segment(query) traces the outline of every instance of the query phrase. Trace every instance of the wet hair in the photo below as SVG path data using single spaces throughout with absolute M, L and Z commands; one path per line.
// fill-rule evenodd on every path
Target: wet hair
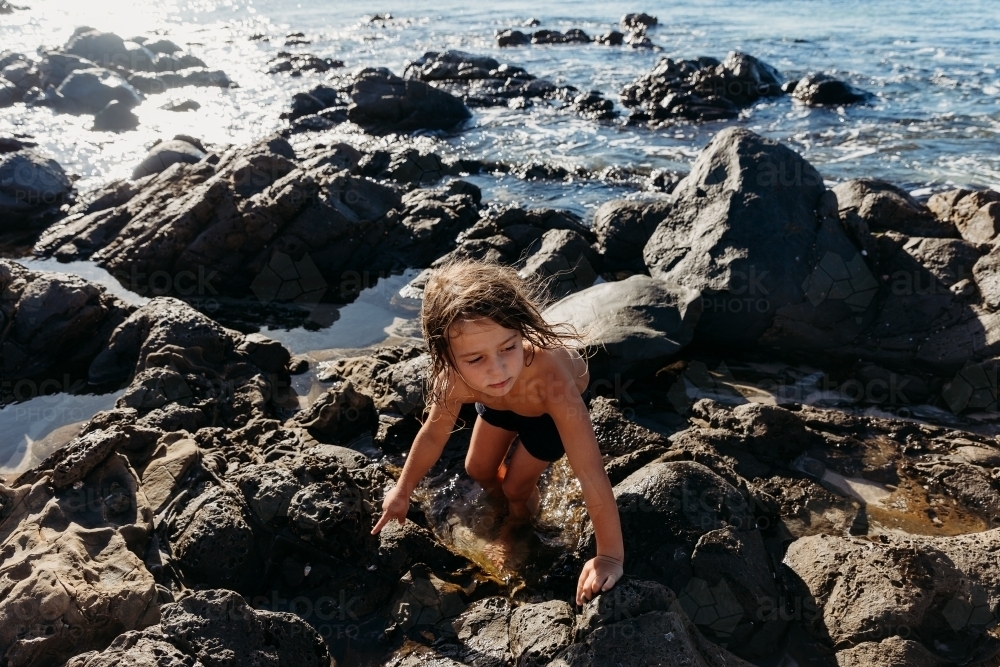
M 447 391 L 448 370 L 456 365 L 450 349 L 449 332 L 452 325 L 458 321 L 488 318 L 501 326 L 518 332 L 535 347 L 546 349 L 569 347 L 569 341 L 581 342 L 581 333 L 568 323 L 549 324 L 540 313 L 554 301 L 548 291 L 548 278 L 521 278 L 513 267 L 486 260 L 458 259 L 434 270 L 425 287 L 421 312 L 422 333 L 429 351 L 430 361 L 426 376 L 425 415 L 433 404 L 442 404 Z M 525 365 L 530 365 L 534 354 L 533 350 Z M 579 345 L 581 354 L 586 353 Z

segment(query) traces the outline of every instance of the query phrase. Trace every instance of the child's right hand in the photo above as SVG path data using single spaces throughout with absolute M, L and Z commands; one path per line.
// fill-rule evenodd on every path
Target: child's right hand
M 383 526 L 388 523 L 391 519 L 396 519 L 402 526 L 405 522 L 409 504 L 409 494 L 403 492 L 397 484 L 393 489 L 386 493 L 383 504 L 383 514 L 370 533 L 373 535 L 379 533 Z

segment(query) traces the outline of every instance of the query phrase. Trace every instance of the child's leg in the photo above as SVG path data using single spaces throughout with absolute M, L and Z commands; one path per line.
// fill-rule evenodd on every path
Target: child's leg
M 519 519 L 526 519 L 538 513 L 540 502 L 540 493 L 536 484 L 541 474 L 548 466 L 550 462 L 540 460 L 528 453 L 523 444 L 519 442 L 513 453 L 507 470 L 502 482 L 502 488 L 509 501 L 510 513 L 511 517 Z
M 488 492 L 492 494 L 499 492 L 504 479 L 505 471 L 502 467 L 503 461 L 517 433 L 500 428 L 486 422 L 479 416 L 475 421 L 465 465 L 468 474 Z

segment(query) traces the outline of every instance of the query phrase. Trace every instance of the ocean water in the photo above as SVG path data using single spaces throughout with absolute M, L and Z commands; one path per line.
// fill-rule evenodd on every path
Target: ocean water
M 139 108 L 140 129 L 119 135 L 89 131 L 90 116 L 54 115 L 50 110 L 18 107 L 0 110 L 0 134 L 27 133 L 80 179 L 82 190 L 128 174 L 154 140 L 184 132 L 215 144 L 244 143 L 283 127 L 279 117 L 293 94 L 321 83 L 326 74 L 268 75 L 268 60 L 283 49 L 344 60 L 347 70 L 378 64 L 401 74 L 406 61 L 430 50 L 456 49 L 490 55 L 558 83 L 599 91 L 613 100 L 623 85 L 652 67 L 659 57 L 725 56 L 730 50 L 742 50 L 773 64 L 789 80 L 810 72 L 828 72 L 877 95 L 872 105 L 810 110 L 785 97 L 757 104 L 734 121 L 651 130 L 586 120 L 571 112 L 549 108 L 476 110 L 474 119 L 462 132 L 430 138 L 437 152 L 516 162 L 543 161 L 600 169 L 614 164 L 634 168 L 684 170 L 713 133 L 733 122 L 782 141 L 804 154 L 830 182 L 861 176 L 881 177 L 920 193 L 952 184 L 1000 187 L 1000 21 L 1000 4 L 990 0 L 942 4 L 925 0 L 822 2 L 818 0 L 570 3 L 513 1 L 471 3 L 448 0 L 363 3 L 314 0 L 164 0 L 160 2 L 78 2 L 67 0 L 31 0 L 31 9 L 0 18 L 0 47 L 32 55 L 40 45 L 63 45 L 76 26 L 87 25 L 129 36 L 167 36 L 240 84 L 236 89 L 186 88 L 149 96 Z M 657 50 L 591 45 L 534 45 L 501 49 L 495 46 L 494 32 L 536 18 L 543 29 L 581 28 L 592 35 L 608 31 L 630 10 L 657 14 L 660 24 L 649 32 Z M 483 184 L 494 198 L 537 204 L 554 202 L 586 213 L 601 201 L 622 194 L 598 183 L 546 184 L 525 187 L 509 178 Z M 173 113 L 159 107 L 175 99 L 194 99 L 203 105 L 197 112 Z M 303 32 L 310 45 L 284 47 L 285 34 Z M 367 22 L 374 12 L 391 14 L 392 20 Z M 253 34 L 266 34 L 271 41 L 251 41 Z

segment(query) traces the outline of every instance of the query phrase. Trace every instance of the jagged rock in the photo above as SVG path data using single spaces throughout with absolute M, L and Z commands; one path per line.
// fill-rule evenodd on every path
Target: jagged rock
M 195 111 L 201 108 L 201 104 L 193 100 L 185 100 L 178 102 L 172 102 L 161 107 L 162 109 L 175 112 Z
M 852 341 L 875 316 L 876 305 L 873 297 L 878 285 L 859 252 L 838 221 L 830 195 L 826 195 L 821 176 L 806 160 L 786 147 L 743 129 L 729 128 L 718 133 L 698 157 L 689 173 L 672 194 L 670 210 L 645 246 L 643 256 L 652 277 L 699 291 L 704 305 L 697 332 L 700 340 L 731 345 L 761 343 L 783 349 L 829 347 Z M 847 290 L 839 289 L 835 281 L 851 279 Z M 783 243 L 776 247 L 772 239 L 780 237 Z
M 956 237 L 957 233 L 953 226 L 934 219 L 930 211 L 901 189 L 888 183 L 874 179 L 854 179 L 837 185 L 832 189 L 837 198 L 838 207 L 842 218 L 854 215 L 858 215 L 872 232 L 897 231 L 911 236 L 934 237 Z M 848 226 L 858 224 L 847 219 Z
M 341 387 L 329 390 L 318 397 L 309 408 L 296 414 L 290 422 L 309 430 L 312 435 L 321 441 L 347 443 L 354 437 L 363 433 L 374 433 L 378 420 L 371 396 L 358 393 L 349 381 Z
M 863 642 L 851 648 L 837 652 L 836 659 L 838 667 L 944 667 L 948 663 L 932 653 L 919 642 L 894 635 L 880 641 Z
M 448 93 L 436 89 L 423 82 L 400 78 L 385 68 L 366 68 L 357 74 L 350 93 L 352 102 L 348 110 L 348 116 L 351 121 L 373 132 L 406 132 L 424 129 L 449 130 L 472 116 L 462 102 Z
M 510 647 L 509 628 L 511 621 L 512 608 L 508 599 L 501 596 L 493 596 L 472 603 L 453 623 L 459 641 L 462 647 L 462 658 L 466 663 L 479 667 L 504 667 L 512 662 Z
M 871 94 L 825 74 L 807 74 L 795 84 L 791 93 L 794 98 L 811 106 L 839 105 L 856 103 L 865 101 L 870 98 Z
M 670 210 L 670 204 L 666 202 L 635 202 L 627 200 L 615 200 L 602 204 L 595 212 L 592 228 L 597 238 L 595 246 L 601 257 L 604 271 L 612 272 L 646 273 L 646 268 L 643 259 L 643 249 L 657 227 Z
M 165 54 L 172 54 L 183 50 L 182 48 L 172 41 L 168 39 L 160 39 L 155 41 L 143 41 L 142 45 L 146 48 L 154 53 Z
M 795 592 L 810 596 L 819 612 L 811 617 L 806 626 L 817 639 L 846 649 L 877 639 L 875 633 L 905 626 L 909 638 L 922 644 L 932 656 L 950 663 L 974 662 L 995 654 L 1000 645 L 986 630 L 995 620 L 993 612 L 998 601 L 1000 578 L 994 560 L 988 555 L 998 539 L 998 530 L 967 535 L 935 538 L 888 535 L 875 542 L 856 538 L 819 535 L 801 538 L 790 545 L 784 561 Z
M 964 189 L 958 189 L 932 195 L 927 203 L 927 207 L 941 221 L 956 226 L 963 239 L 972 243 L 988 243 L 994 240 L 1000 231 L 1000 193 L 992 190 L 972 191 Z
M 654 661 L 680 665 L 704 665 L 708 667 L 749 667 L 749 663 L 707 640 L 685 615 L 670 589 L 654 582 L 638 580 L 627 576 L 609 592 L 597 596 L 587 603 L 577 619 L 577 641 L 562 652 L 549 664 L 553 667 L 595 667 L 612 664 L 628 667 L 642 667 Z
M 175 138 L 175 139 L 159 143 L 154 146 L 139 165 L 133 170 L 132 179 L 136 179 L 163 171 L 173 164 L 180 162 L 191 164 L 197 163 L 207 155 L 204 151 L 188 142 Z
M 636 275 L 621 281 L 596 285 L 565 298 L 544 311 L 547 321 L 569 323 L 582 333 L 585 344 L 596 349 L 589 361 L 592 381 L 600 381 L 616 388 L 623 379 L 652 373 L 691 341 L 701 313 L 701 300 L 697 292 L 671 286 L 643 275 Z
M 15 150 L 0 153 L 0 228 L 4 232 L 18 229 L 42 227 L 57 216 L 62 205 L 69 202 L 72 190 L 72 184 L 62 167 L 54 160 L 46 157 L 20 143 Z
M 129 316 L 130 307 L 106 293 L 104 289 L 73 275 L 33 272 L 10 260 L 0 260 L 0 325 L 6 333 L 0 346 L 4 378 L 10 380 L 61 376 L 68 369 L 72 378 L 94 358 L 117 326 Z M 20 396 L 21 401 L 41 394 L 36 384 L 34 390 Z M 63 392 L 73 388 L 63 386 Z
M 516 608 L 511 615 L 509 633 L 511 654 L 516 665 L 530 667 L 548 665 L 556 655 L 573 641 L 575 633 L 575 615 L 569 603 L 559 600 L 523 605 Z
M 125 458 L 113 453 L 103 464 L 87 472 L 77 487 L 55 491 L 46 477 L 10 490 L 0 487 L 6 502 L 0 525 L 0 647 L 7 665 L 16 666 L 60 664 L 80 651 L 103 648 L 122 632 L 144 628 L 159 621 L 155 582 L 136 553 L 142 553 L 152 530 L 152 514 L 132 469 Z
M 552 30 L 540 30 L 533 33 L 531 37 L 531 43 L 536 44 L 561 44 L 588 43 L 592 40 L 585 32 L 579 29 L 571 29 L 564 33 Z
M 540 247 L 528 257 L 523 268 L 518 273 L 522 278 L 541 280 L 546 286 L 546 290 L 553 298 L 558 299 L 591 286 L 597 277 L 598 255 L 582 236 L 573 230 L 553 229 L 542 234 Z
M 531 43 L 531 36 L 526 34 L 521 31 L 512 29 L 498 31 L 495 35 L 497 46 L 501 47 L 512 46 L 518 46 Z
M 77 70 L 98 69 L 97 64 L 85 58 L 60 51 L 39 52 L 43 58 L 38 67 L 40 78 L 40 88 L 45 89 L 58 87 L 70 73 Z
M 691 60 L 675 61 L 669 58 L 661 58 L 652 71 L 638 78 L 623 88 L 619 96 L 625 106 L 637 108 L 630 120 L 660 122 L 681 119 L 704 121 L 735 118 L 740 108 L 748 105 L 760 98 L 782 94 L 780 73 L 769 65 L 747 54 L 732 51 L 723 62 L 707 57 Z
M 66 667 L 101 667 L 126 664 L 142 667 L 223 667 L 235 664 L 260 665 L 302 665 L 306 667 L 328 667 L 333 661 L 325 642 L 319 633 L 296 614 L 253 609 L 241 596 L 229 590 L 202 590 L 190 594 L 178 602 L 163 605 L 160 624 L 139 632 L 128 632 L 120 636 L 104 652 L 79 655 L 68 663 Z

